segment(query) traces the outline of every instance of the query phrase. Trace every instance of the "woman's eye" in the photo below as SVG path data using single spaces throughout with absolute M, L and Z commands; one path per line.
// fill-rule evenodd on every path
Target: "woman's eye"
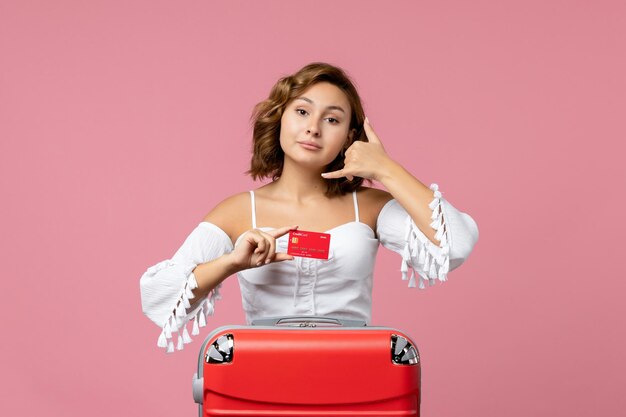
M 309 113 L 306 110 L 299 108 L 298 107 L 295 111 L 299 114 L 303 116 Z M 336 119 L 331 117 L 326 119 L 332 124 L 336 124 L 340 123 L 339 120 Z

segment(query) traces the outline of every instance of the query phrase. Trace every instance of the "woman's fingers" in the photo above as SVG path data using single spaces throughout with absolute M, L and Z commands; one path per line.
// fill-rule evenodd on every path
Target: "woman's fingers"
M 258 236 L 256 240 L 256 246 L 257 246 L 254 252 L 256 254 L 260 254 L 264 252 L 266 248 L 267 244 L 264 236 L 260 233 L 258 233 Z
M 259 244 L 262 239 L 262 238 L 256 231 L 252 230 L 247 232 L 245 236 L 245 240 L 250 246 L 251 247 L 255 248 L 254 253 L 257 253 L 257 251 Z
M 345 176 L 344 171 L 345 170 L 341 169 L 340 170 L 324 173 L 321 174 L 322 177 L 327 179 L 331 179 L 340 178 Z
M 238 249 L 242 256 L 244 256 L 246 260 L 246 267 L 253 267 L 258 261 L 260 255 L 264 250 L 266 245 L 265 238 L 256 230 L 251 230 L 246 233 L 243 243 L 245 242 L 245 244 L 240 245 L 235 249 Z
M 258 229 L 251 230 L 247 233 L 246 240 L 250 247 L 249 257 L 250 267 L 257 267 L 272 262 L 276 262 L 295 259 L 294 257 L 285 253 L 280 253 L 276 252 L 276 239 L 284 235 L 290 231 L 298 228 L 297 224 L 292 226 L 287 226 L 272 230 L 266 232 Z
M 340 170 L 327 173 L 323 173 L 321 174 L 323 178 L 328 179 L 333 179 L 337 178 L 346 177 L 349 181 L 353 181 L 354 176 L 348 173 L 353 171 L 349 170 L 345 167 L 344 168 Z
M 276 239 L 286 234 L 291 230 L 295 230 L 299 227 L 295 225 L 293 226 L 286 226 L 265 232 L 261 231 L 261 235 L 265 238 L 266 247 L 264 252 L 260 254 L 256 265 L 268 264 L 277 260 L 286 261 L 294 258 L 291 255 L 276 253 Z
M 268 250 L 266 254 L 266 257 L 262 260 L 261 261 L 266 264 L 270 262 L 274 256 L 276 248 L 276 245 L 275 240 L 272 236 L 268 235 L 266 242 L 270 243 L 269 244 Z
M 367 137 L 369 143 L 374 143 L 382 145 L 380 138 L 377 135 L 374 131 L 373 128 L 369 122 L 369 119 L 366 117 L 363 127 Z
M 255 266 L 261 266 L 264 262 L 270 247 L 270 243 L 268 242 L 265 234 L 261 231 L 257 231 L 260 237 L 260 240 L 255 251 L 255 256 L 253 260 Z
M 287 260 L 291 260 L 295 259 L 293 256 L 286 253 L 278 252 L 280 253 L 276 253 L 276 255 L 273 261 L 274 262 L 279 262 Z

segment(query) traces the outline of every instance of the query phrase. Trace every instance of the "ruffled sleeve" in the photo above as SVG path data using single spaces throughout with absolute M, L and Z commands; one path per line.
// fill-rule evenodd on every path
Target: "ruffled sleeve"
M 437 231 L 435 237 L 439 241 L 439 245 L 433 244 L 416 225 L 404 208 L 394 199 L 390 200 L 380 212 L 377 223 L 377 234 L 382 245 L 402 256 L 401 271 L 403 280 L 409 280 L 408 287 L 415 287 L 417 274 L 420 289 L 424 289 L 426 280 L 431 286 L 438 280 L 443 282 L 447 280 L 447 273 L 460 266 L 468 257 L 478 239 L 478 228 L 474 220 L 467 214 L 459 211 L 443 198 L 436 184 L 431 184 L 430 189 L 434 191 L 434 197 L 429 206 L 432 211 L 430 227 Z
M 169 353 L 174 351 L 174 335 L 177 334 L 176 349 L 182 350 L 184 345 L 192 341 L 186 324 L 193 319 L 192 335 L 199 335 L 199 327 L 206 326 L 206 317 L 213 314 L 215 301 L 221 298 L 219 292 L 221 283 L 209 293 L 207 297 L 200 300 L 193 300 L 194 296 L 192 290 L 198 287 L 193 271 L 196 266 L 214 259 L 232 251 L 233 247 L 229 237 L 220 227 L 208 222 L 201 222 L 191 233 L 171 259 L 164 260 L 147 269 L 140 279 L 140 284 L 142 307 L 144 314 L 162 329 L 157 342 L 158 346 L 165 349 Z

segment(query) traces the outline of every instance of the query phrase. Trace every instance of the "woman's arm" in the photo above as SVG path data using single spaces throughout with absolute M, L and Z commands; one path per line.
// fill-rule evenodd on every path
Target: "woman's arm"
M 344 169 L 321 175 L 326 178 L 337 178 L 345 176 L 351 181 L 354 175 L 380 181 L 394 198 L 382 209 L 377 221 L 377 234 L 382 245 L 401 254 L 402 258 L 401 270 L 403 279 L 408 279 L 410 288 L 416 286 L 415 271 L 419 276 L 419 287 L 424 289 L 426 280 L 432 285 L 436 279 L 446 282 L 448 272 L 462 264 L 471 252 L 478 238 L 478 229 L 474 220 L 467 214 L 459 211 L 443 198 L 435 183 L 428 188 L 387 155 L 381 142 L 366 118 L 364 128 L 369 142 L 358 141 L 353 143 L 345 153 Z
M 215 301 L 219 299 L 219 285 L 215 285 L 201 298 L 194 296 L 192 291 L 198 287 L 192 271 L 199 265 L 210 262 L 221 257 L 232 250 L 232 243 L 224 231 L 212 224 L 203 222 L 198 225 L 185 240 L 182 245 L 170 259 L 163 260 L 147 269 L 140 278 L 140 285 L 142 309 L 146 316 L 162 329 L 157 342 L 158 347 L 166 348 L 168 352 L 174 351 L 174 334 L 178 333 L 178 341 L 177 346 L 179 350 L 183 348 L 183 344 L 191 342 L 186 324 L 193 320 L 193 335 L 200 333 L 198 328 L 206 325 L 206 316 L 213 314 Z
M 232 196 L 218 204 L 203 220 L 216 225 L 226 232 L 232 241 L 233 251 L 217 259 L 215 263 L 199 265 L 194 271 L 198 284 L 198 292 L 199 296 L 206 295 L 213 288 L 229 276 L 246 269 L 260 266 L 267 263 L 293 259 L 293 257 L 284 253 L 276 253 L 276 247 L 275 240 L 298 226 L 289 226 L 265 232 L 258 229 L 248 230 L 251 214 L 249 210 L 249 193 L 245 192 Z M 237 240 L 241 231 L 246 231 L 241 240 L 238 244 Z
M 384 186 L 408 213 L 416 225 L 429 240 L 439 246 L 439 241 L 435 238 L 436 230 L 430 226 L 431 222 L 432 210 L 428 205 L 433 201 L 435 193 L 407 171 L 399 164 L 389 158 L 377 168 L 377 180 L 383 184 Z
M 147 269 L 140 279 L 140 288 L 143 313 L 162 329 L 156 344 L 170 352 L 175 351 L 174 334 L 178 333 L 176 349 L 181 350 L 185 344 L 192 341 L 187 329 L 187 323 L 193 320 L 192 336 L 199 334 L 199 327 L 206 326 L 206 317 L 213 314 L 215 302 L 220 299 L 219 288 L 226 278 L 241 270 L 257 266 L 265 262 L 280 261 L 294 258 L 289 255 L 275 252 L 275 238 L 289 231 L 290 227 L 278 229 L 267 233 L 257 230 L 251 230 L 245 233 L 235 248 L 232 241 L 232 221 L 219 221 L 230 217 L 219 214 L 222 209 L 212 211 L 192 232 L 171 259 L 166 259 Z
M 195 300 L 200 300 L 207 296 L 210 292 L 230 276 L 240 271 L 232 260 L 232 251 L 231 253 L 225 254 L 213 260 L 196 266 L 192 271 L 195 277 L 198 287 L 192 291 Z
M 266 232 L 259 230 L 251 230 L 246 233 L 239 244 L 234 247 L 233 251 L 211 261 L 196 266 L 193 271 L 198 287 L 192 291 L 195 299 L 202 298 L 208 294 L 223 281 L 230 276 L 245 269 L 254 268 L 272 262 L 277 262 L 295 259 L 291 255 L 276 252 L 276 239 L 292 230 L 298 226 L 288 226 Z
M 369 142 L 356 141 L 345 151 L 345 167 L 341 170 L 321 174 L 325 178 L 335 178 L 346 177 L 351 180 L 355 176 L 371 179 L 380 182 L 408 213 L 416 225 L 429 240 L 439 246 L 439 242 L 435 236 L 437 231 L 429 226 L 432 222 L 433 209 L 429 206 L 435 197 L 435 192 L 422 183 L 407 171 L 398 163 L 391 159 L 385 151 L 383 146 L 366 117 L 364 125 L 364 129 Z

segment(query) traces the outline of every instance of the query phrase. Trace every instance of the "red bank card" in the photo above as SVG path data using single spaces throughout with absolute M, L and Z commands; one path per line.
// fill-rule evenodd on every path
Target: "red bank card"
M 287 253 L 294 256 L 323 259 L 328 259 L 331 234 L 326 233 L 322 233 L 297 230 L 293 230 L 289 232 L 288 248 Z

